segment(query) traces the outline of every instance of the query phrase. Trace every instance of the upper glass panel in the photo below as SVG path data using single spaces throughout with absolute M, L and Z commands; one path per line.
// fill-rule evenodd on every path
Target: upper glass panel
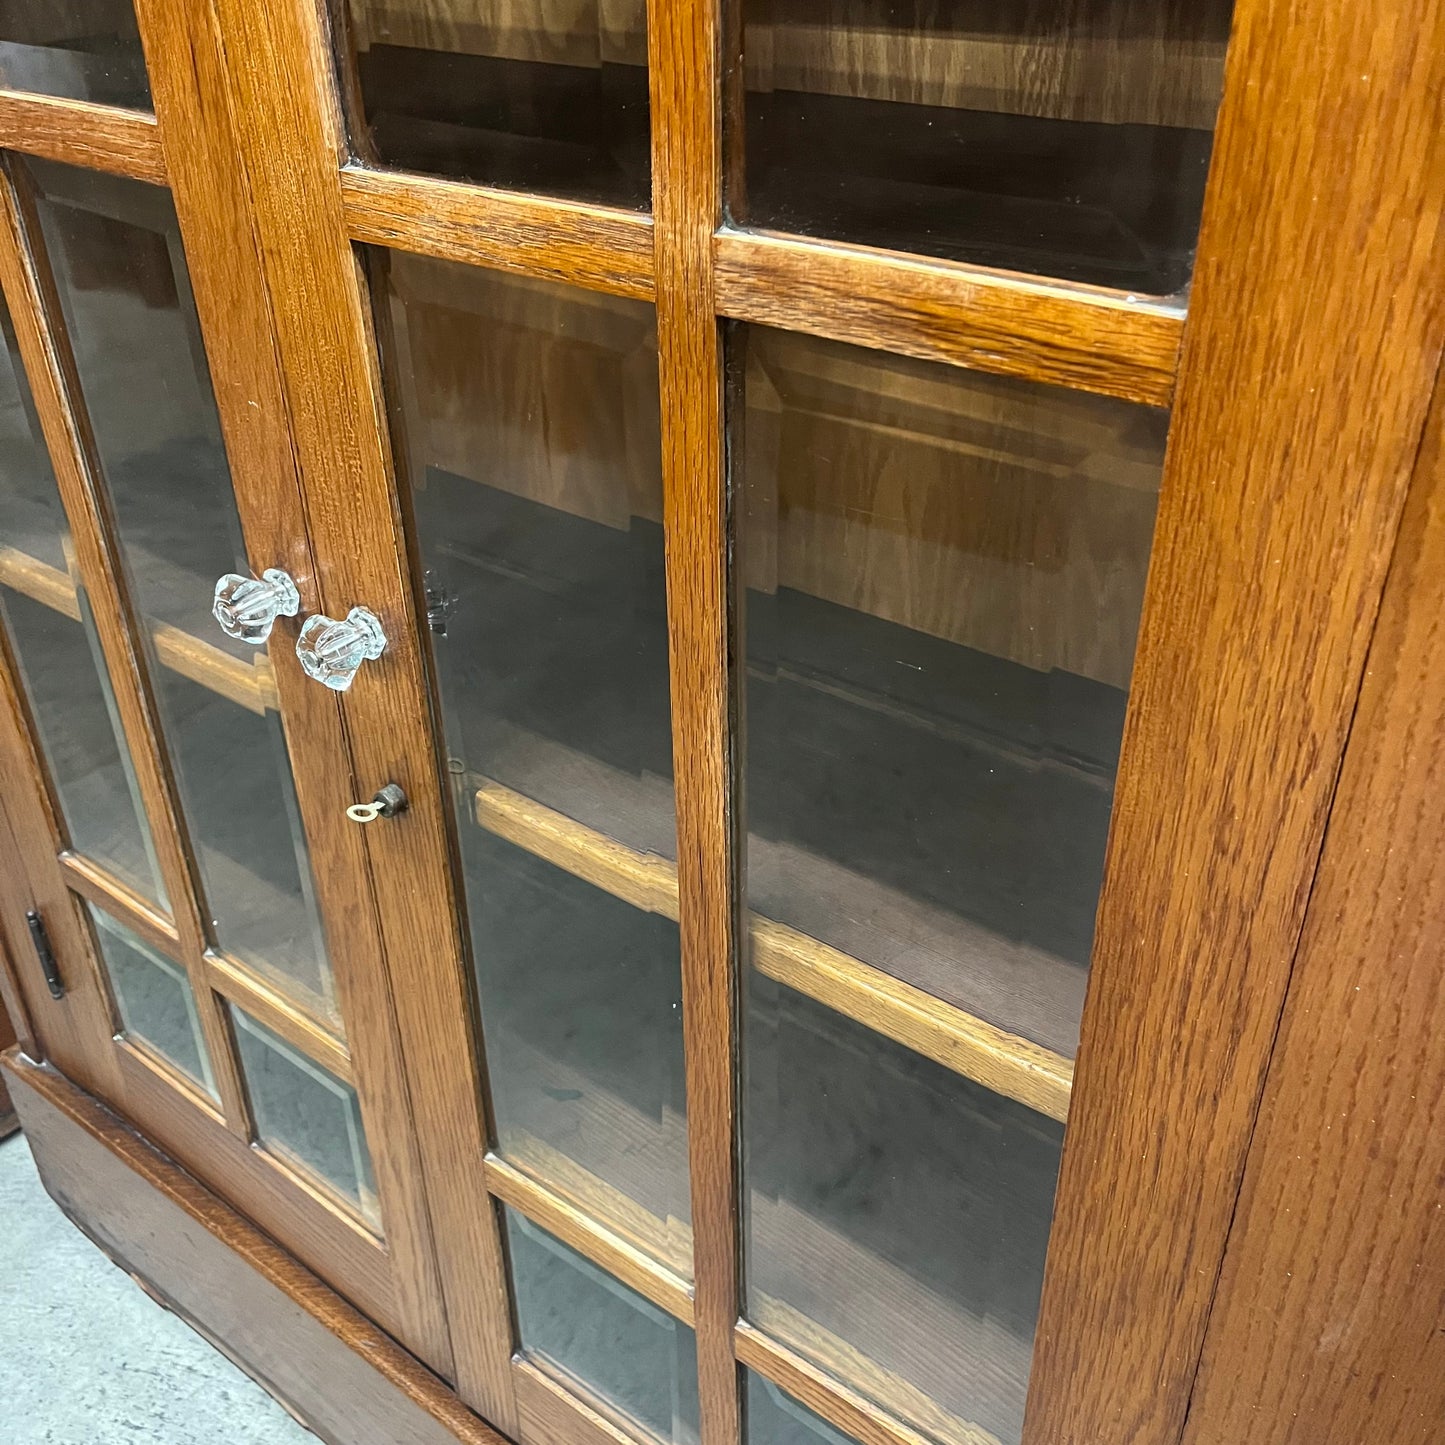
M 650 205 L 650 153 L 645 0 L 574 0 L 561 6 L 524 0 L 335 0 L 346 19 L 354 67 L 351 86 L 354 140 L 364 159 L 373 163 L 634 209 Z
M 694 1332 L 509 1207 L 505 1213 L 521 1351 L 563 1379 L 594 1408 L 615 1418 L 630 1434 L 665 1445 L 698 1445 L 699 1413 Z
M 742 101 L 733 116 L 730 212 L 739 224 L 800 233 L 1159 295 L 1178 293 L 1190 277 L 1233 0 L 928 0 L 735 0 L 742 8 Z
M 729 342 L 729 447 L 734 495 L 736 601 L 742 642 L 749 962 L 744 1031 L 745 1303 L 749 1319 L 937 1441 L 1019 1440 L 1063 1131 L 1062 1124 L 968 1078 L 966 1052 L 912 1053 L 897 1011 L 961 1033 L 978 1017 L 1002 1030 L 996 1049 L 1028 1064 L 1041 1046 L 1065 1060 L 1075 1054 L 1135 642 L 1152 539 L 1167 419 L 1160 410 L 878 353 L 801 335 L 737 326 Z
M 444 262 L 393 253 L 373 255 L 378 319 L 431 625 L 499 1152 L 684 1274 L 691 1270 L 682 1051 L 655 318 L 648 305 Z
M 18 351 L 8 312 L 0 301 L 0 322 L 5 344 L 0 363 L 0 613 L 62 818 L 68 846 L 99 864 L 130 889 L 164 909 L 168 904 L 147 822 L 91 616 L 89 600 L 76 567 L 69 529 Z
M 261 974 L 334 1029 L 340 1023 L 266 650 L 226 638 L 210 614 L 214 585 L 221 574 L 249 571 L 175 215 L 167 192 L 141 183 L 33 161 L 43 230 L 135 601 L 141 610 L 155 691 L 219 946 Z
M 6 0 L 0 7 L 0 87 L 120 106 L 150 109 L 151 98 L 132 0 Z

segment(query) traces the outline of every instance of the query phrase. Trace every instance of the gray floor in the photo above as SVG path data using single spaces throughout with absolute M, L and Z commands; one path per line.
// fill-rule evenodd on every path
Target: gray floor
M 0 1423 L 0 1434 L 9 1445 L 316 1445 L 316 1440 L 255 1384 L 178 1318 L 161 1308 L 68 1222 L 43 1190 L 22 1135 L 0 1143 Z

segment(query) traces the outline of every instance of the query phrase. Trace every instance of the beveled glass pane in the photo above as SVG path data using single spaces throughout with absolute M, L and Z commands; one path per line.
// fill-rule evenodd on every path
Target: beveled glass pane
M 243 1076 L 250 1101 L 257 1142 L 295 1169 L 317 1181 L 354 1209 L 370 1227 L 380 1233 L 380 1213 L 370 1153 L 363 1127 L 358 1097 L 354 1089 L 264 1027 L 238 1006 L 230 1007 Z
M 746 1421 L 744 1438 L 747 1445 L 853 1445 L 852 1439 L 832 1426 L 815 1413 L 754 1371 L 744 1368 L 746 1387 Z
M 1153 409 L 768 330 L 738 328 L 731 334 L 729 399 L 745 746 L 750 964 L 744 1036 L 748 1317 L 941 1442 L 966 1437 L 969 1423 L 1007 1442 L 1018 1440 L 1063 1127 L 783 986 L 793 983 L 846 1011 L 848 996 L 823 979 L 850 978 L 862 993 L 901 982 L 923 992 L 916 1005 L 959 1027 L 969 1013 L 1065 1060 L 1075 1053 L 1135 641 L 1152 537 L 1167 416 Z
M 641 210 L 651 203 L 646 15 L 645 0 L 589 0 L 560 7 L 524 0 L 335 0 L 351 50 L 342 62 L 355 67 L 354 84 L 347 87 L 359 109 L 351 127 L 358 150 L 372 163 Z
M 335 1029 L 340 1023 L 266 650 L 225 637 L 210 613 L 214 584 L 226 572 L 250 573 L 173 209 L 167 193 L 142 183 L 31 161 L 42 195 L 41 218 L 134 596 L 146 625 L 152 677 L 218 944 Z
M 699 1435 L 695 1345 L 692 1331 L 516 1211 L 505 1208 L 516 1312 L 523 1352 L 566 1381 L 595 1408 L 651 1439 L 676 1445 L 695 1445 Z
M 5 348 L 0 363 L 0 612 L 62 817 L 68 846 L 92 859 L 137 893 L 166 909 L 168 902 L 90 612 L 89 600 L 74 564 L 69 528 L 18 353 L 9 315 L 0 302 Z
M 655 322 L 650 306 L 401 254 L 374 257 L 379 323 L 427 592 L 499 1151 L 681 1271 L 690 1270 L 678 930 L 665 895 L 675 850 L 670 744 Z
M 149 109 L 151 98 L 132 0 L 6 0 L 0 7 L 0 87 L 113 105 Z
M 183 968 L 159 953 L 110 916 L 88 904 L 96 935 L 125 1035 L 173 1065 L 215 1099 L 217 1094 L 192 988 Z
M 744 92 L 729 143 L 744 161 L 730 196 L 730 213 L 742 223 L 1158 294 L 1177 293 L 1189 279 L 1219 98 L 1233 0 L 1037 0 L 1025 6 L 1003 0 L 947 0 L 930 4 L 866 0 L 735 0 L 742 8 Z

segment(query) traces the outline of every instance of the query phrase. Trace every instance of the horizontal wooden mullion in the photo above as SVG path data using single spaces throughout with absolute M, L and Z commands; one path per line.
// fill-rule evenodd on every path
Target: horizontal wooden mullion
M 167 184 L 167 171 L 155 117 L 146 113 L 83 101 L 0 89 L 0 149 L 11 150 L 58 162 L 161 185 Z
M 203 961 L 206 980 L 215 991 L 242 1009 L 258 1022 L 311 1059 L 334 1076 L 354 1087 L 355 1081 L 351 1057 L 346 1044 L 317 1023 L 278 990 L 272 987 L 238 962 L 217 951 L 207 951 Z
M 405 174 L 348 167 L 341 172 L 345 224 L 351 239 L 648 301 L 653 298 L 653 224 L 647 214 Z
M 183 968 L 188 967 L 185 951 L 175 922 L 113 876 L 103 867 L 82 854 L 69 851 L 59 854 L 59 862 L 68 886 L 86 900 L 107 913 Z
M 693 1324 L 693 1299 L 690 1289 L 680 1277 L 571 1203 L 501 1158 L 489 1154 L 485 1162 L 486 1184 L 493 1195 L 688 1326 Z
M 1171 401 L 1184 322 L 1183 312 L 1162 302 L 1141 301 L 1107 290 L 985 268 L 791 236 L 723 229 L 713 238 L 718 312 L 729 318 L 805 332 L 866 347 L 1162 406 Z
M 518 1355 L 511 1361 L 518 1409 L 518 1432 L 522 1445 L 666 1445 L 636 1422 L 630 1422 L 631 1429 L 623 1429 L 610 1415 L 583 1398 L 576 1386 L 565 1385 L 525 1356 Z
M 753 966 L 761 972 L 991 1090 L 1061 1121 L 1067 1117 L 1073 1074 L 1072 1061 L 941 1000 L 788 925 L 750 914 L 748 924 Z M 490 779 L 479 779 L 474 801 L 474 821 L 489 832 L 643 910 L 677 920 L 679 903 L 676 867 L 670 860 L 634 849 Z

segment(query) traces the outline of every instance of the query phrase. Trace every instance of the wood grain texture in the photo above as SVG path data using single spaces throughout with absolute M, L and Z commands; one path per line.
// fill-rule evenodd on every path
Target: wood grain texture
M 1323 830 L 1441 347 L 1445 269 L 1438 246 L 1445 51 L 1420 41 L 1445 21 L 1441 0 L 1360 7 L 1341 0 L 1294 6 L 1239 0 L 1176 401 L 1042 1306 L 1025 1438 L 1036 1445 L 1126 1440 L 1151 1445 L 1178 1439 Z
M 178 0 L 142 0 L 137 12 L 172 189 L 247 552 L 253 571 L 281 565 L 298 581 L 305 613 L 319 608 L 317 573 L 299 489 L 290 404 L 282 381 L 268 280 L 249 176 L 237 158 L 252 123 L 241 123 L 231 88 L 231 48 L 218 32 L 213 11 Z M 344 810 L 359 794 L 349 765 L 344 724 L 335 697 L 304 676 L 293 648 L 300 619 L 288 619 L 274 632 L 269 652 L 295 789 L 374 1170 L 386 1240 L 383 1285 L 375 1286 L 388 1312 L 387 1329 L 444 1376 L 452 1370 L 451 1350 L 391 989 L 368 873 L 365 844 Z M 332 1211 L 336 1237 L 324 1245 L 337 1258 L 356 1251 L 343 1211 Z M 270 1176 L 245 1181 L 264 1201 L 272 1197 Z M 253 1214 L 264 1227 L 278 1235 L 285 1221 Z M 346 1276 L 335 1268 L 329 1277 L 346 1288 Z M 296 1192 L 311 1187 L 297 1176 Z
M 0 937 L 0 1010 L 5 1014 L 5 1026 L 11 1033 L 10 1044 L 18 1043 L 22 1051 L 32 1060 L 40 1060 L 41 1049 L 26 999 L 20 983 L 19 972 L 4 940 Z M 0 870 L 15 856 L 15 847 L 8 820 L 0 807 Z M 0 889 L 0 904 L 6 901 Z
M 8 166 L 0 176 L 0 278 L 74 546 L 76 570 L 88 596 L 96 634 L 176 928 L 179 950 L 174 953 L 189 979 L 217 1085 L 225 1124 L 240 1138 L 249 1137 L 251 1117 L 224 1022 L 198 971 L 206 934 L 190 848 L 161 737 L 158 709 L 144 665 L 138 618 L 104 489 L 103 477 L 55 279 L 43 243 L 33 190 L 24 171 Z
M 266 315 L 256 315 L 254 351 L 267 347 L 265 406 L 274 407 L 275 453 L 293 497 L 299 482 L 302 510 L 290 528 L 312 541 L 315 562 L 298 573 L 306 608 L 340 618 L 360 602 L 379 614 L 390 642 L 383 658 L 366 665 L 340 703 L 344 737 L 329 731 L 315 770 L 350 791 L 349 803 L 394 780 L 409 796 L 408 810 L 382 827 L 359 828 L 345 821 L 340 792 L 328 795 L 327 812 L 339 828 L 335 864 L 318 863 L 318 887 L 336 889 L 335 908 L 369 930 L 379 926 L 387 963 L 373 977 L 393 981 L 388 1002 L 373 994 L 368 1008 L 397 1038 L 388 1060 L 406 1059 L 406 1076 L 388 1065 L 387 1087 L 411 1115 L 391 1147 L 408 1153 L 409 1226 L 446 1241 L 439 1268 L 459 1393 L 504 1431 L 515 1428 L 510 1362 L 513 1335 L 494 1211 L 480 1209 L 486 1141 L 465 958 L 451 876 L 444 800 L 431 729 L 431 710 L 406 541 L 398 519 L 384 403 L 372 342 L 371 310 L 345 223 L 340 171 L 343 150 L 334 68 L 318 7 L 304 0 L 255 7 L 246 0 L 212 0 L 214 69 L 207 72 L 205 96 L 229 113 L 230 140 L 223 156 L 195 163 L 194 216 L 207 215 L 202 189 L 220 170 L 238 190 L 229 220 L 215 222 L 214 246 L 234 245 L 237 234 L 249 233 L 267 291 Z M 372 1064 L 357 1032 L 368 1018 L 347 1014 L 354 1068 L 363 1087 Z M 184 0 L 166 0 L 178 35 L 193 18 Z M 350 904 L 368 877 L 375 907 Z M 183 76 L 193 62 L 177 54 L 168 73 Z M 277 686 L 285 705 L 287 680 L 277 664 Z M 159 89 L 156 100 L 164 133 L 168 122 Z M 414 1290 L 425 1283 L 399 1267 Z
M 721 219 L 720 14 L 709 0 L 656 0 L 648 6 L 649 72 L 669 639 L 685 1054 L 701 1445 L 737 1445 L 740 1429 L 738 1375 L 731 1336 L 739 1311 L 736 1133 L 737 1119 L 737 899 L 731 761 L 732 705 L 729 659 L 722 352 L 713 275 L 712 236 Z
M 1439 386 L 1392 566 L 1290 985 L 1184 1437 L 1186 1445 L 1309 1445 L 1319 1441 L 1388 1440 L 1394 1445 L 1437 1445 L 1445 1429 L 1445 1207 L 1445 1032 L 1445 973 L 1439 964 L 1445 933 L 1445 873 L 1438 867 L 1445 831 L 1445 390 Z
M 512 1366 L 521 1435 L 523 1439 L 554 1445 L 638 1445 L 638 1441 L 651 1441 L 653 1437 L 634 1422 L 625 1430 L 606 1412 L 582 1401 L 573 1382 L 565 1386 L 525 1357 L 517 1356 Z
M 2 1063 L 15 1089 L 42 1180 L 59 1205 L 101 1248 L 228 1355 L 330 1445 L 503 1445 L 502 1438 L 467 1410 L 445 1385 L 296 1260 L 54 1069 L 37 1066 L 10 1052 Z
M 158 184 L 166 184 L 166 170 L 155 117 L 136 111 L 65 98 L 0 91 L 0 149 L 12 150 L 63 163 Z
M 722 230 L 714 239 L 718 311 L 723 315 L 941 362 L 1164 406 L 1172 396 L 1184 321 L 1182 313 L 1164 304 L 1131 299 L 1119 293 L 943 261 L 930 261 L 862 247 L 765 233 Z
M 348 166 L 341 177 L 346 224 L 352 239 L 575 285 L 616 295 L 651 301 L 653 294 L 653 221 L 647 214 L 417 176 Z
M 152 904 L 132 891 L 91 860 L 77 853 L 67 851 L 61 853 L 58 860 L 68 886 L 83 897 L 127 926 L 164 955 L 185 967 L 184 946 L 175 923 Z
M 489 1155 L 486 1166 L 487 1183 L 492 1194 L 684 1323 L 693 1324 L 693 1300 L 687 1283 L 618 1234 L 597 1223 L 593 1217 L 496 1155 Z

